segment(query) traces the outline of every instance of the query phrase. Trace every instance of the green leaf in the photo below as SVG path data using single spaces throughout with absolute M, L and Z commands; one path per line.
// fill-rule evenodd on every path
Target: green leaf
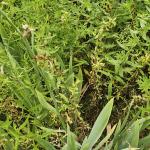
M 109 118 L 110 117 L 113 105 L 113 99 L 111 99 L 106 105 L 103 109 L 95 122 L 93 127 L 87 140 L 86 143 L 88 143 L 89 147 L 88 145 L 88 150 L 89 150 L 93 147 L 100 137 L 104 130 L 108 122 Z
M 21 35 L 21 33 L 18 28 L 14 25 L 10 18 L 9 19 L 7 15 L 1 8 L 0 10 L 0 14 L 6 18 L 6 19 L 15 30 Z
M 111 136 L 113 133 L 116 127 L 116 125 L 113 126 L 113 127 L 104 139 L 98 144 L 94 150 L 100 150 L 100 149 L 106 142 L 110 142 L 108 141 Z
M 13 142 L 9 140 L 10 141 L 7 141 L 4 145 L 4 150 L 14 150 L 14 143 Z
M 18 130 L 20 131 L 21 130 L 28 124 L 29 124 L 29 116 L 27 116 L 26 120 L 22 123 L 24 124 L 21 124 Z
M 139 143 L 139 147 L 148 148 L 150 147 L 150 135 L 149 135 L 145 137 L 141 139 L 140 139 Z
M 109 99 L 112 95 L 112 91 L 113 81 L 111 80 L 109 81 L 108 90 L 108 97 Z
M 130 148 L 121 149 L 124 150 L 139 150 L 139 148 L 134 148 L 128 147 Z
M 80 67 L 79 70 L 77 77 L 77 81 L 75 82 L 77 82 L 78 92 L 78 98 L 80 99 L 82 89 L 83 77 L 82 71 Z
M 87 150 L 89 146 L 89 144 L 87 142 L 87 136 L 86 136 L 83 141 L 82 145 L 81 150 Z
M 122 138 L 122 142 L 119 147 L 122 149 L 123 148 L 127 148 L 128 146 L 133 147 L 138 147 L 139 138 L 140 126 L 140 121 L 138 120 L 134 122 L 126 131 L 123 135 Z
M 42 74 L 46 82 L 47 87 L 51 89 L 55 89 L 56 87 L 56 80 L 53 74 L 49 73 L 50 72 L 43 70 L 45 69 L 41 69 Z
M 73 74 L 73 66 L 72 62 L 73 60 L 72 59 L 73 55 L 72 57 L 72 52 L 71 52 L 69 64 L 69 74 Z
M 46 150 L 56 150 L 54 146 L 49 142 L 48 141 L 41 138 L 37 136 L 38 137 L 34 136 L 36 137 L 33 137 L 35 141 L 37 141 L 40 146 Z
M 67 134 L 68 132 L 67 141 L 67 150 L 77 150 L 75 138 L 73 134 L 73 133 L 70 132 L 70 129 L 68 125 L 67 127 Z
M 73 85 L 74 81 L 74 76 L 75 76 L 73 72 L 72 74 L 68 75 L 67 80 L 64 82 L 66 82 L 66 86 L 69 86 Z
M 128 109 L 126 117 L 125 117 L 123 122 L 121 126 L 121 130 L 120 128 L 121 131 L 125 126 L 128 120 L 130 112 L 130 110 L 132 106 L 134 101 L 131 101 L 131 102 Z
M 44 95 L 40 92 L 36 90 L 36 93 L 39 101 L 42 106 L 46 109 L 56 114 L 57 114 L 57 110 L 52 106 L 48 103 L 44 97 Z
M 139 134 L 140 130 L 139 120 L 137 120 L 132 126 L 130 130 L 132 130 L 130 131 L 132 132 L 128 131 L 127 141 L 129 142 L 132 147 L 138 147 L 139 138 Z

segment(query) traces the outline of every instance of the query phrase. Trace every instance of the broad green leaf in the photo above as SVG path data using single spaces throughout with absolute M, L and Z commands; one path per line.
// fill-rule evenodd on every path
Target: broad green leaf
M 95 144 L 98 140 L 102 134 L 108 122 L 109 118 L 110 117 L 113 105 L 113 99 L 111 99 L 106 105 L 103 109 L 95 122 L 93 127 L 87 140 L 86 143 L 88 143 L 89 147 L 88 145 L 88 150 L 90 150 Z

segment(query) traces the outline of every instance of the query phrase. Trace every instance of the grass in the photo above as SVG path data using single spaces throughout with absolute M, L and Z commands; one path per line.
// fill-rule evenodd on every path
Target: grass
M 150 2 L 146 0 L 142 1 L 134 0 L 104 0 L 98 1 L 82 0 L 58 1 L 54 0 L 50 1 L 46 0 L 41 1 L 37 0 L 4 0 L 0 2 L 0 149 L 10 150 L 27 149 L 32 149 L 36 150 L 41 149 L 86 150 L 95 149 L 93 150 L 103 149 L 107 150 L 112 149 L 116 150 L 138 148 L 146 150 L 150 148 L 150 120 L 149 116 L 150 112 L 149 94 L 150 86 L 149 57 L 150 59 L 149 46 L 150 40 L 149 31 L 150 21 L 149 23 Z

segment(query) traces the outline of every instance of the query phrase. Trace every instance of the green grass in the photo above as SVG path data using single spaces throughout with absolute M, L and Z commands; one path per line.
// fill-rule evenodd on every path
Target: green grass
M 39 150 L 40 149 L 53 150 L 57 149 L 70 150 L 111 149 L 118 150 L 130 148 L 138 148 L 146 150 L 150 148 L 150 93 L 150 59 L 150 31 L 150 23 L 149 19 L 150 7 L 150 2 L 147 0 L 142 1 L 134 0 L 91 0 L 41 0 L 4 0 L 0 2 L 0 149 L 8 150 L 29 149 Z

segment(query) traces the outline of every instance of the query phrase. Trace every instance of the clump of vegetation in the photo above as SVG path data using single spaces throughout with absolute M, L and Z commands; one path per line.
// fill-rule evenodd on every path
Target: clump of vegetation
M 138 148 L 146 150 L 150 148 L 150 107 L 149 103 L 150 79 L 149 61 L 150 55 L 149 49 L 150 39 L 150 23 L 149 19 L 150 9 L 150 2 L 147 0 L 142 1 L 134 0 L 73 0 L 41 0 L 4 0 L 0 2 L 0 149 L 10 150 L 17 149 L 39 149 L 86 150 L 95 149 L 116 150 Z

